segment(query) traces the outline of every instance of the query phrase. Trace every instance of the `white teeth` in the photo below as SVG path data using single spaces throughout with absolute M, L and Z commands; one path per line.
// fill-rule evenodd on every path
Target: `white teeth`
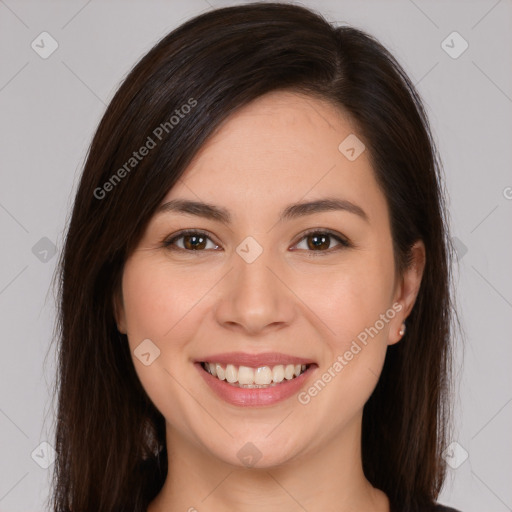
M 295 365 L 291 364 L 285 365 L 277 365 L 273 367 L 265 366 L 259 367 L 255 369 L 250 367 L 244 366 L 239 367 L 229 364 L 224 367 L 218 363 L 211 363 L 207 362 L 203 365 L 209 373 L 220 380 L 225 380 L 231 384 L 243 387 L 263 387 L 280 383 L 285 379 L 290 380 L 302 374 L 306 369 L 306 365 Z
M 219 380 L 224 380 L 225 378 L 225 371 L 219 363 L 215 364 L 215 369 L 217 378 L 221 379 Z M 216 375 L 214 374 L 213 374 L 214 376 Z
M 229 383 L 233 383 L 237 381 L 238 377 L 238 371 L 236 367 L 234 365 L 228 364 L 226 367 L 225 373 L 225 377 L 226 379 Z
M 272 371 L 268 366 L 263 366 L 265 367 L 260 367 L 253 371 L 254 377 L 254 384 L 267 385 L 271 384 L 273 376 Z
M 285 379 L 290 380 L 294 377 L 294 372 L 295 368 L 294 365 L 287 365 L 285 368 L 284 375 Z
M 208 363 L 208 368 L 210 372 L 213 376 L 217 376 L 216 369 L 216 365 L 212 363 Z
M 253 384 L 254 382 L 254 371 L 252 368 L 244 366 L 240 366 L 238 372 L 238 379 L 239 384 L 243 384 L 244 385 L 249 384 Z
M 284 369 L 283 365 L 277 365 L 272 369 L 273 381 L 275 383 L 279 383 L 283 381 L 284 379 Z

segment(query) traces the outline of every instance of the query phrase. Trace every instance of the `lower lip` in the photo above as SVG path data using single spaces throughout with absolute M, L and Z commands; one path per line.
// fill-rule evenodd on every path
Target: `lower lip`
M 227 402 L 237 406 L 247 407 L 254 406 L 264 406 L 271 405 L 284 400 L 298 393 L 316 367 L 313 363 L 301 375 L 290 380 L 284 380 L 279 384 L 265 388 L 244 388 L 233 386 L 226 381 L 213 376 L 202 367 L 201 363 L 194 363 L 199 372 L 206 382 L 217 395 Z

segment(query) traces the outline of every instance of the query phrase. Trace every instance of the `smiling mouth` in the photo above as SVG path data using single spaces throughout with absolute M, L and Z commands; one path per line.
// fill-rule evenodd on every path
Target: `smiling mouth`
M 219 363 L 201 362 L 200 364 L 204 371 L 221 381 L 225 381 L 229 384 L 234 387 L 246 388 L 250 389 L 255 388 L 266 388 L 276 386 L 280 384 L 294 379 L 298 377 L 308 370 L 314 364 L 299 364 L 295 365 L 291 364 L 285 365 L 262 366 L 255 368 L 230 364 L 224 365 Z

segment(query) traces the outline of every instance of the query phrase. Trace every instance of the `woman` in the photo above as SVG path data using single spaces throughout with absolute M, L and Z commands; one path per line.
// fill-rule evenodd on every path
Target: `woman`
M 451 510 L 435 503 L 446 475 L 442 453 L 447 444 L 451 322 L 450 249 L 438 158 L 421 100 L 401 66 L 373 37 L 351 27 L 335 27 L 310 10 L 295 5 L 256 3 L 210 11 L 183 24 L 160 41 L 132 70 L 109 105 L 92 142 L 78 190 L 61 263 L 59 394 L 53 503 L 54 511 L 134 511 L 307 510 L 402 512 Z

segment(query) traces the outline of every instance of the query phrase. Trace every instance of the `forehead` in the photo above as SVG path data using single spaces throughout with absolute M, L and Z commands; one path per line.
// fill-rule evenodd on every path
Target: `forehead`
M 260 209 L 306 199 L 337 195 L 351 201 L 365 199 L 369 210 L 378 210 L 379 205 L 384 207 L 382 194 L 375 180 L 367 153 L 363 151 L 355 160 L 349 160 L 339 149 L 340 144 L 349 136 L 354 136 L 356 131 L 354 123 L 341 109 L 326 101 L 301 94 L 285 91 L 277 91 L 265 95 L 246 105 L 227 118 L 199 150 L 175 187 L 166 196 L 163 202 L 179 197 L 216 203 L 233 205 L 234 209 L 246 209 L 253 206 Z
M 352 120 L 339 108 L 324 100 L 289 91 L 276 91 L 267 94 L 242 107 L 230 116 L 219 126 L 197 154 L 190 167 L 201 167 L 205 160 L 219 157 L 226 161 L 232 156 L 238 159 L 244 157 L 246 166 L 254 158 L 254 169 L 263 169 L 255 157 L 262 158 L 264 162 L 277 164 L 274 159 L 278 157 L 287 157 L 282 163 L 282 168 L 286 170 L 287 164 L 300 161 L 302 157 L 314 155 L 318 159 L 320 164 L 327 159 L 337 157 L 340 139 L 354 131 Z

